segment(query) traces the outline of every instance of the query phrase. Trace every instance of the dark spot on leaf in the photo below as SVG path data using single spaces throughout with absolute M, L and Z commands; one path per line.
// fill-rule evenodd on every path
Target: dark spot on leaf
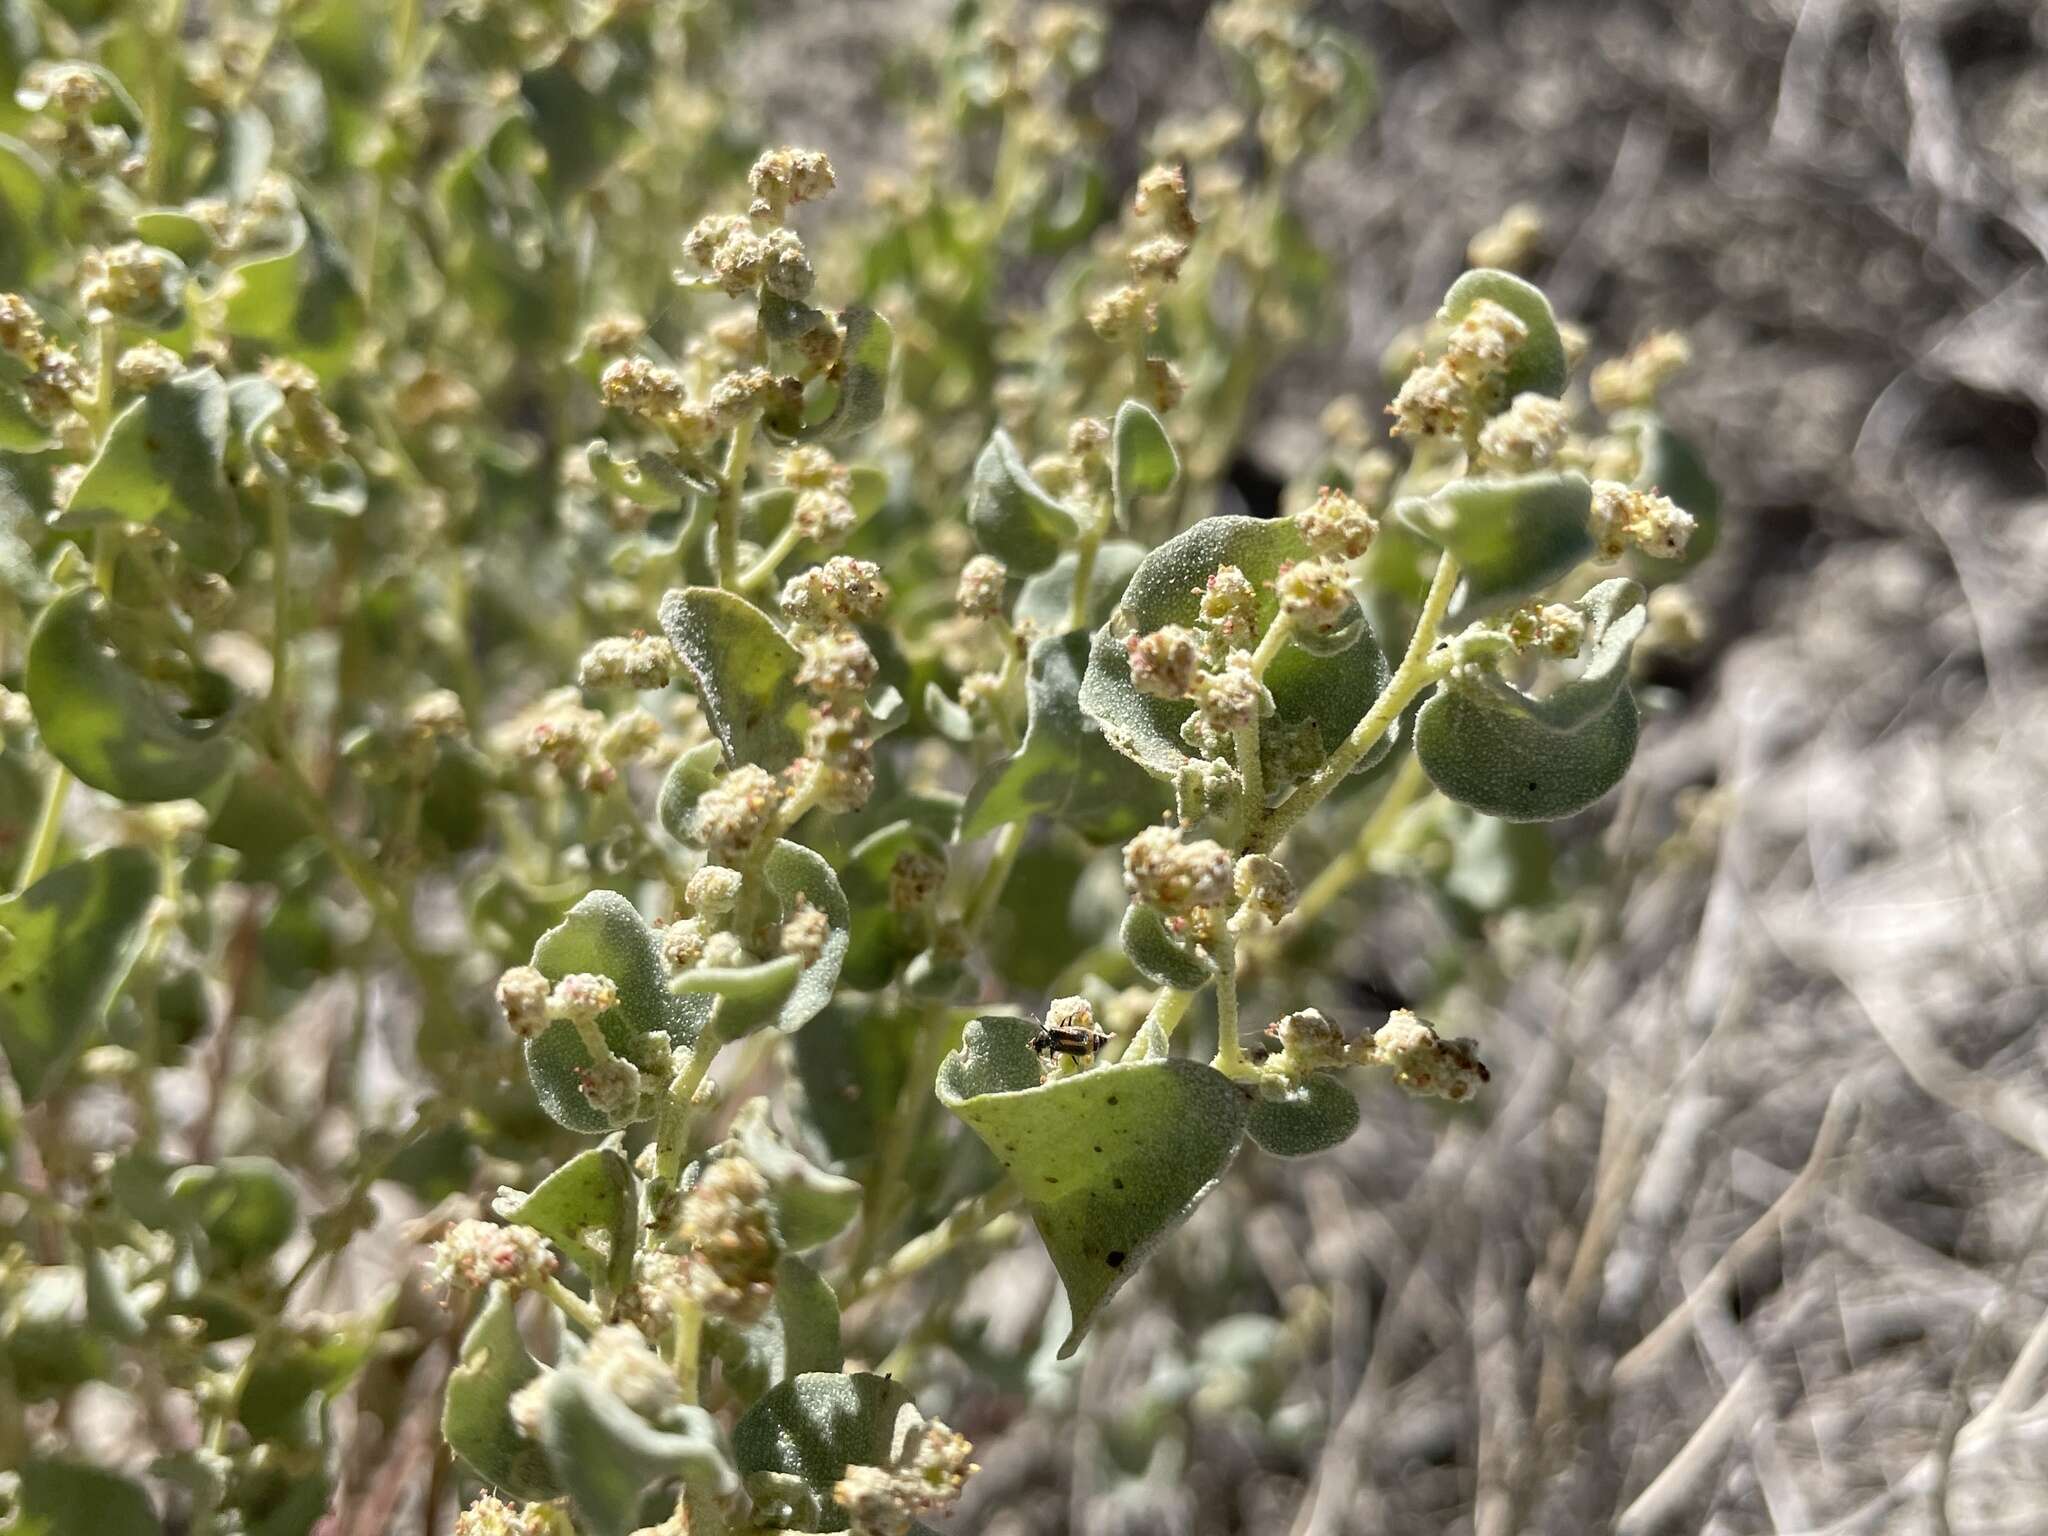
M 1045 1182 L 1050 1185 L 1056 1185 L 1059 1181 L 1058 1177 L 1049 1175 L 1045 1177 Z
M 1124 1187 L 1124 1182 L 1119 1178 L 1113 1178 L 1113 1188 L 1121 1191 Z
M 1119 1102 L 1117 1095 L 1109 1095 L 1106 1101 L 1109 1106 L 1116 1106 Z
M 1534 793 L 1538 788 L 1538 781 L 1531 780 L 1527 782 L 1527 790 Z
M 1105 1150 L 1099 1143 L 1093 1146 L 1093 1152 L 1097 1154 L 1102 1154 Z
M 1106 1261 L 1111 1268 L 1120 1268 L 1125 1261 L 1126 1255 L 1123 1250 L 1111 1250 L 1106 1256 Z

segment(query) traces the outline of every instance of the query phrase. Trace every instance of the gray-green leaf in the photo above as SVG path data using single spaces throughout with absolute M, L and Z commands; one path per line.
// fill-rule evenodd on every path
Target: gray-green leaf
M 511 1290 L 494 1285 L 462 1342 L 459 1361 L 450 1374 L 445 1395 L 441 1429 L 444 1440 L 485 1482 L 523 1499 L 546 1500 L 563 1491 L 551 1472 L 542 1448 L 521 1434 L 510 1413 L 511 1397 L 544 1372 L 527 1351 L 517 1327 Z
M 1029 473 L 1008 433 L 997 427 L 975 463 L 970 490 L 968 518 L 979 545 L 1019 574 L 1030 574 L 1050 568 L 1063 549 L 1080 537 L 1080 527 L 1072 511 L 1043 489 Z
M 1449 289 L 1437 317 L 1446 326 L 1455 325 L 1479 300 L 1491 300 L 1517 317 L 1527 327 L 1528 335 L 1518 346 L 1507 363 L 1499 405 L 1504 408 L 1519 393 L 1532 392 L 1561 397 L 1568 381 L 1569 363 L 1550 303 L 1538 288 L 1522 279 L 1497 269 L 1483 268 L 1464 273 Z
M 733 765 L 748 762 L 777 773 L 802 752 L 807 703 L 795 680 L 802 662 L 797 651 L 762 611 L 735 594 L 714 588 L 696 587 L 669 591 L 660 604 L 661 626 L 691 674 L 706 715 Z
M 941 1066 L 936 1085 L 939 1099 L 971 1127 L 1017 1182 L 1068 1293 L 1074 1320 L 1059 1355 L 1071 1355 L 1106 1303 L 1220 1179 L 1242 1144 L 1249 1106 L 1245 1091 L 1211 1067 L 1185 1058 L 1168 1058 L 1105 1066 L 1040 1083 L 1038 1062 L 1029 1042 L 1037 1026 L 1027 1019 L 992 1016 L 971 1021 L 960 1046 Z
M 743 1478 L 766 1472 L 800 1477 L 817 1497 L 823 1531 L 846 1530 L 846 1512 L 833 1501 L 832 1490 L 849 1465 L 887 1465 L 893 1463 L 920 1418 L 907 1391 L 891 1379 L 871 1374 L 803 1373 L 769 1390 L 739 1421 L 734 1430 L 734 1451 Z
M 1552 585 L 1595 552 L 1589 529 L 1591 487 L 1578 473 L 1542 472 L 1523 476 L 1456 479 L 1428 497 L 1407 497 L 1395 503 L 1394 514 L 1401 523 L 1457 559 L 1463 579 L 1455 601 L 1454 617 L 1460 620 L 1478 616 Z
M 583 1151 L 557 1168 L 530 1193 L 494 1201 L 494 1209 L 507 1220 L 529 1226 L 551 1240 L 591 1281 L 616 1295 L 628 1285 L 637 1235 L 638 1200 L 632 1166 L 616 1146 L 604 1145 Z

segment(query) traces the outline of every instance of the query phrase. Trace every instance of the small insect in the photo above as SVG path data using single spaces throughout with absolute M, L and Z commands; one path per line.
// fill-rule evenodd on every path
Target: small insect
M 1111 1035 L 1091 1026 L 1056 1023 L 1042 1024 L 1030 1040 L 1031 1049 L 1043 1055 L 1062 1055 L 1076 1057 L 1092 1056 L 1111 1040 Z

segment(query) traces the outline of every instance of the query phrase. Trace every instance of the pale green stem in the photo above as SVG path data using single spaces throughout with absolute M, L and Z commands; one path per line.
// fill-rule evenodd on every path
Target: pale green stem
M 1008 823 L 998 835 L 996 845 L 984 870 L 963 911 L 962 924 L 969 935 L 976 934 L 994 910 L 1024 843 L 1027 827 L 1024 821 Z
M 737 590 L 747 594 L 772 579 L 781 563 L 791 554 L 802 541 L 805 536 L 793 517 L 783 528 L 754 564 L 738 576 Z
M 1261 756 L 1259 723 L 1255 721 L 1233 732 L 1234 748 L 1241 785 L 1241 808 L 1237 823 L 1242 832 L 1237 840 L 1241 845 L 1257 823 L 1264 806 L 1265 793 Z
M 1417 695 L 1449 672 L 1450 652 L 1433 655 L 1438 629 L 1457 584 L 1459 568 L 1449 554 L 1441 556 L 1404 658 L 1377 701 L 1319 770 L 1269 813 L 1249 843 L 1251 851 L 1266 851 L 1276 846 L 1297 822 L 1325 798 L 1351 772 Z
M 1349 848 L 1328 864 L 1305 889 L 1286 921 L 1291 926 L 1304 926 L 1322 913 L 1348 886 L 1368 870 L 1370 856 L 1384 838 L 1396 818 L 1412 804 L 1427 781 L 1418 759 L 1411 754 L 1404 759 L 1397 775 Z
M 1196 993 L 1162 985 L 1158 991 L 1146 1018 L 1124 1055 L 1134 1059 L 1163 1058 L 1169 1054 L 1171 1034 L 1190 1006 Z
M 1218 1046 L 1211 1065 L 1226 1076 L 1235 1077 L 1243 1075 L 1246 1069 L 1241 1043 L 1235 941 L 1229 922 L 1220 924 L 1213 950 L 1216 975 Z
M 1068 630 L 1085 629 L 1088 619 L 1089 591 L 1100 547 L 1112 515 L 1107 502 L 1103 501 L 1098 506 L 1090 525 L 1083 530 L 1076 546 L 1076 561 L 1068 615 Z
M 270 693 L 270 708 L 275 713 L 280 733 L 288 732 L 285 713 L 288 697 L 290 627 L 289 552 L 289 511 L 283 486 L 266 483 L 265 490 L 273 566 L 273 630 L 271 645 L 273 671 Z
M 1276 614 L 1252 656 L 1251 669 L 1254 676 L 1262 679 L 1267 669 L 1292 637 L 1293 622 L 1291 614 L 1283 610 Z
M 721 475 L 716 510 L 716 549 L 718 582 L 721 587 L 734 591 L 738 582 L 738 524 L 741 500 L 755 425 L 753 417 L 747 416 L 734 427 Z
M 670 1363 L 685 1404 L 698 1403 L 700 1391 L 700 1368 L 703 1312 L 696 1302 L 685 1294 L 675 1293 L 671 1298 L 673 1321 Z
M 1022 1192 L 1007 1176 L 980 1195 L 960 1204 L 936 1226 L 906 1242 L 884 1262 L 850 1278 L 840 1296 L 842 1308 L 862 1297 L 895 1284 L 924 1269 L 978 1235 L 993 1238 L 1005 1231 L 1004 1217 L 1022 1202 Z
M 540 1292 L 576 1327 L 587 1336 L 594 1333 L 604 1325 L 604 1320 L 593 1304 L 567 1288 L 557 1276 L 546 1277 Z
M 717 1042 L 700 1036 L 671 1081 L 657 1128 L 656 1177 L 672 1186 L 680 1173 L 696 1095 L 718 1050 Z

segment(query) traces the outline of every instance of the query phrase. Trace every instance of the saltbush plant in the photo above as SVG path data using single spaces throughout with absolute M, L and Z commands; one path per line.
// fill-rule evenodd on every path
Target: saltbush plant
M 1303 174 L 1354 143 L 1375 91 L 1364 55 L 1283 0 L 1231 0 L 1208 23 L 1237 98 L 1159 127 L 1136 174 L 1114 171 L 1088 107 L 1104 58 L 1103 19 L 1073 6 L 965 6 L 931 52 L 904 61 L 909 148 L 851 192 L 824 148 L 776 146 L 729 77 L 745 6 L 284 3 L 268 10 L 57 0 L 0 16 L 0 828 L 13 880 L 0 909 L 0 1037 L 13 1087 L 0 1123 L 0 1525 L 14 1532 L 303 1536 L 368 1477 L 339 1429 L 403 1412 L 410 1368 L 445 1348 L 437 1424 L 452 1458 L 400 1470 L 461 1536 L 915 1529 L 958 1499 L 974 1450 L 918 1391 L 966 1274 L 1019 1241 L 1041 1244 L 1065 1291 L 1046 1342 L 1062 1358 L 1117 1320 L 1116 1298 L 1241 1157 L 1309 1158 L 1346 1140 L 1372 1096 L 1481 1097 L 1484 1046 L 1415 1016 L 1330 1017 L 1312 963 L 1361 919 L 1360 880 L 1402 870 L 1470 916 L 1530 903 L 1563 878 L 1542 824 L 1595 806 L 1628 771 L 1641 725 L 1631 655 L 1685 627 L 1679 578 L 1713 536 L 1714 489 L 1655 401 L 1684 346 L 1659 336 L 1572 386 L 1581 342 L 1530 282 L 1476 265 L 1405 340 L 1387 384 L 1390 443 L 1343 397 L 1274 507 L 1246 507 L 1230 475 L 1262 378 L 1337 309 Z M 1520 213 L 1487 237 L 1494 260 L 1519 265 L 1536 233 Z

